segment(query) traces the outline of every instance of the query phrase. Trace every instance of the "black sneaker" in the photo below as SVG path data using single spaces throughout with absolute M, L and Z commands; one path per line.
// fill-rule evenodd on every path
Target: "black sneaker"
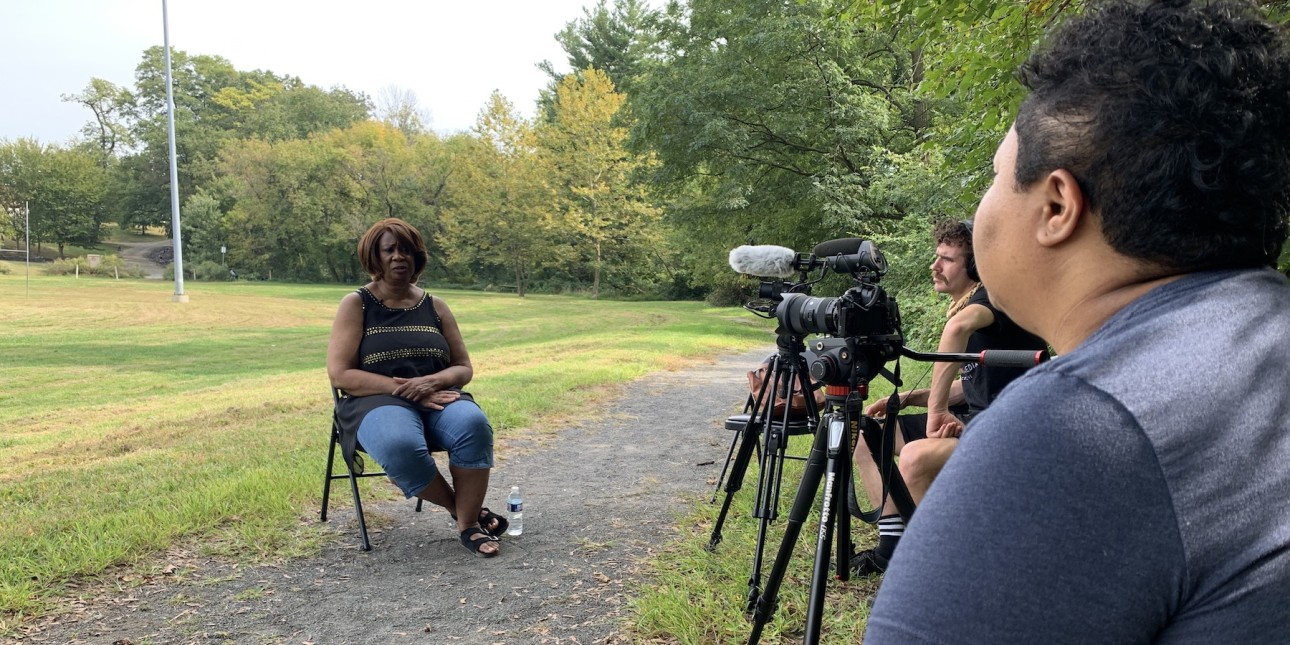
M 851 574 L 856 577 L 868 577 L 877 574 L 881 574 L 885 572 L 890 561 L 878 554 L 873 548 L 853 553 L 850 560 L 850 566 Z

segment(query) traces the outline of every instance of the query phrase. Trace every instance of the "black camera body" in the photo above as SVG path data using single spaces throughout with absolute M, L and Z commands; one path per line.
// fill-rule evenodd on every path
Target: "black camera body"
M 784 293 L 775 311 L 780 324 L 786 329 L 797 335 L 826 334 L 837 337 L 885 336 L 893 334 L 900 335 L 901 323 L 898 305 L 881 287 L 873 283 L 863 283 L 850 288 L 839 297 L 811 297 L 801 293 Z
M 810 255 L 800 254 L 795 267 L 804 272 L 817 268 L 850 274 L 856 284 L 837 297 L 811 297 L 810 283 L 792 284 L 763 282 L 758 296 L 774 302 L 773 311 L 782 332 L 797 336 L 824 334 L 833 337 L 815 340 L 811 345 L 818 357 L 811 365 L 812 376 L 828 385 L 853 385 L 860 379 L 870 380 L 877 375 L 885 363 L 899 357 L 904 341 L 898 303 L 877 283 L 887 270 L 885 258 L 871 241 L 850 238 L 822 243 Z

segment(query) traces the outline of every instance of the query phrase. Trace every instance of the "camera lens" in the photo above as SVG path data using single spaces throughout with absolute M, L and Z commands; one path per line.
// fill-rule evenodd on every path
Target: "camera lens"
M 818 333 L 823 334 L 833 334 L 837 333 L 836 318 L 837 298 L 796 297 L 790 298 L 786 293 L 784 301 L 778 309 L 779 321 L 783 327 L 795 334 L 802 335 Z

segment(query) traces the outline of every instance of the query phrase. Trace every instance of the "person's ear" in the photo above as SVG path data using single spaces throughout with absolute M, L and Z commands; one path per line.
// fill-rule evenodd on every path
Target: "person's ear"
M 1079 183 L 1069 171 L 1062 169 L 1053 171 L 1046 177 L 1042 196 L 1044 200 L 1043 219 L 1037 233 L 1037 241 L 1044 246 L 1056 246 L 1071 239 L 1086 216 L 1086 201 Z

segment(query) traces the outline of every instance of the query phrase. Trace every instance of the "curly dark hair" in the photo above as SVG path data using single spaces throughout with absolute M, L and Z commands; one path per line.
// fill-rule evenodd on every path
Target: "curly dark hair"
M 401 248 L 413 257 L 414 265 L 411 279 L 415 284 L 428 262 L 428 255 L 423 236 L 414 226 L 399 218 L 386 218 L 376 223 L 363 234 L 358 243 L 358 251 L 360 263 L 373 280 L 379 280 L 384 277 L 380 261 L 380 252 L 379 245 L 381 236 L 387 232 L 392 234 Z
M 966 220 L 943 219 L 936 222 L 933 228 L 932 237 L 936 244 L 947 244 L 953 246 L 962 246 L 970 256 L 973 252 L 972 237 L 972 231 Z
M 1168 0 L 1144 4 L 1125 0 L 1095 3 L 1085 15 L 1067 20 L 1018 70 L 1018 79 L 1031 91 L 1020 107 L 1016 125 L 1018 148 L 1015 182 L 1019 191 L 1054 169 L 1066 169 L 1077 179 L 1091 211 L 1100 215 L 1103 235 L 1116 251 L 1171 270 L 1188 271 L 1227 267 L 1274 266 L 1287 234 L 1287 211 L 1290 206 L 1290 58 L 1283 36 L 1248 3 L 1225 0 L 1194 4 L 1188 0 Z

